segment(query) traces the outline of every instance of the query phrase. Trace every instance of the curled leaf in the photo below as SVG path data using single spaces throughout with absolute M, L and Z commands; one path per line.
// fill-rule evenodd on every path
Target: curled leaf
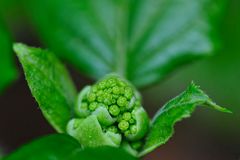
M 145 144 L 141 153 L 140 152 L 140 156 L 142 156 L 150 152 L 156 148 L 167 142 L 174 132 L 174 127 L 175 123 L 183 119 L 184 118 L 190 117 L 191 113 L 195 110 L 196 106 L 200 105 L 204 106 L 208 106 L 222 112 L 230 113 L 232 112 L 228 110 L 215 104 L 201 89 L 193 83 L 190 84 L 190 85 L 182 94 L 171 100 L 160 109 L 156 114 L 152 121 L 152 122 L 148 135 L 147 135 Z

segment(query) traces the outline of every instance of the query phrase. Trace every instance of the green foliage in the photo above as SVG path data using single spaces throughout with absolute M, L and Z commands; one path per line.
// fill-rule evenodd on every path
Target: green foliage
M 32 93 L 39 105 L 44 115 L 57 131 L 64 132 L 67 123 L 73 115 L 72 111 L 75 102 L 76 92 L 75 88 L 69 75 L 65 68 L 52 53 L 45 50 L 40 50 L 42 49 L 28 47 L 22 44 L 15 44 L 14 49 L 23 67 L 25 75 Z
M 107 159 L 122 160 L 122 159 L 127 160 L 135 160 L 137 159 L 133 157 L 128 154 L 124 151 L 120 149 L 109 147 L 104 147 L 92 149 L 82 149 L 77 141 L 71 137 L 63 134 L 54 134 L 56 135 L 51 135 L 41 138 L 22 147 L 8 156 L 3 159 L 4 160 L 53 160 L 51 159 L 58 160 L 103 160 Z
M 173 134 L 175 123 L 190 116 L 198 105 L 211 107 L 222 112 L 231 112 L 217 105 L 201 90 L 193 83 L 180 95 L 166 103 L 157 113 L 150 124 L 148 116 L 141 104 L 141 97 L 135 87 L 144 87 L 160 80 L 173 70 L 183 64 L 198 58 L 211 55 L 218 46 L 216 25 L 223 10 L 224 0 L 200 0 L 196 1 L 190 0 L 75 0 L 68 1 L 64 0 L 25 0 L 25 4 L 29 14 L 43 42 L 60 57 L 75 65 L 78 69 L 87 75 L 96 79 L 101 79 L 97 83 L 86 87 L 77 96 L 75 87 L 65 67 L 51 52 L 37 48 L 29 47 L 23 44 L 15 44 L 14 49 L 23 67 L 24 72 L 31 91 L 44 115 L 51 125 L 60 133 L 67 133 L 73 137 L 61 134 L 48 136 L 26 145 L 4 159 L 9 160 L 24 159 L 28 160 L 39 159 L 73 160 L 82 159 L 95 160 L 99 159 L 132 160 L 145 155 L 168 141 Z M 15 73 L 4 69 L 11 62 L 6 57 L 0 58 L 0 91 L 9 80 L 3 83 L 1 81 L 7 78 L 6 74 Z M 5 54 L 10 52 L 10 42 L 6 34 L 0 29 L 0 43 L 5 49 L 0 48 Z M 103 78 L 109 72 L 117 74 L 110 74 Z
M 46 137 L 41 138 L 22 147 L 3 159 L 4 160 L 48 160 L 52 159 L 57 160 L 65 160 L 75 152 L 80 149 L 81 149 L 79 143 L 74 139 L 69 136 L 61 134 L 57 134 L 53 135 L 50 135 Z
M 138 160 L 137 158 L 130 155 L 125 151 L 121 149 L 112 147 L 101 147 L 97 148 L 87 148 L 82 151 L 77 152 L 72 156 L 71 156 L 70 160 L 105 160 Z
M 136 87 L 143 87 L 155 83 L 160 80 L 173 70 L 183 64 L 198 58 L 211 55 L 218 46 L 216 35 L 216 25 L 222 12 L 222 5 L 225 0 L 220 0 L 216 1 L 212 0 L 150 0 L 73 0 L 70 1 L 66 0 L 32 0 L 27 3 L 29 13 L 44 43 L 62 58 L 64 58 L 73 64 L 81 71 L 88 75 L 97 79 L 110 72 L 115 72 L 130 80 Z
M 183 119 L 184 118 L 190 117 L 191 113 L 195 110 L 196 106 L 200 105 L 204 106 L 208 106 L 222 112 L 230 113 L 232 112 L 215 104 L 203 91 L 199 89 L 200 88 L 193 83 L 182 93 L 182 94 L 171 100 L 162 107 L 156 114 L 152 121 L 152 124 L 149 133 L 146 138 L 146 142 L 143 149 L 142 153 L 140 153 L 140 155 L 144 155 L 150 152 L 161 145 L 167 142 L 171 136 L 172 136 L 174 131 L 173 127 L 175 123 Z
M 14 48 L 23 66 L 27 80 L 34 97 L 36 98 L 43 113 L 48 120 L 58 131 L 67 133 L 77 139 L 83 148 L 90 147 L 92 152 L 98 152 L 98 147 L 107 146 L 113 146 L 117 148 L 122 148 L 135 157 L 140 157 L 150 152 L 159 146 L 167 142 L 173 134 L 173 125 L 182 119 L 188 117 L 195 109 L 197 105 L 202 105 L 211 107 L 219 111 L 229 113 L 230 111 L 215 104 L 199 87 L 192 83 L 184 92 L 163 106 L 153 119 L 149 129 L 148 125 L 149 121 L 148 117 L 141 104 L 141 98 L 137 90 L 126 80 L 115 74 L 108 75 L 91 86 L 87 86 L 76 96 L 74 87 L 68 74 L 64 67 L 56 58 L 52 53 L 41 49 L 28 47 L 22 44 L 15 44 Z M 103 149 L 99 154 L 106 156 L 106 153 L 102 153 Z M 87 155 L 83 153 L 78 156 L 82 155 Z
M 3 26 L 1 22 L 0 23 L 0 93 L 14 80 L 15 80 L 17 76 L 17 72 L 13 61 L 11 42 L 9 35 L 6 30 Z

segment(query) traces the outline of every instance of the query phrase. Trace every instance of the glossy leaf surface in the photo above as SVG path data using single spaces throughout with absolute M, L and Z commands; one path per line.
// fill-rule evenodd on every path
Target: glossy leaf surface
M 76 91 L 72 81 L 65 67 L 61 63 L 55 56 L 54 54 L 46 50 L 35 48 L 29 47 L 25 45 L 21 44 L 15 44 L 14 49 L 23 67 L 24 73 L 32 94 L 35 98 L 38 103 L 40 108 L 47 119 L 54 127 L 58 132 L 64 132 L 66 128 L 66 125 L 72 116 L 72 112 L 75 101 L 76 95 Z
M 198 58 L 211 55 L 217 47 L 216 34 L 216 25 L 223 9 L 222 6 L 224 0 L 215 1 L 211 0 L 130 0 L 51 0 L 53 1 L 45 0 L 40 1 L 34 0 L 28 3 L 29 12 L 43 42 L 61 57 L 66 59 L 77 67 L 81 71 L 88 75 L 97 79 L 110 72 L 115 72 L 124 76 L 131 81 L 138 87 L 143 87 L 159 81 L 169 73 L 181 65 Z
M 67 160 L 67 158 L 77 150 L 81 149 L 79 144 L 76 140 L 69 136 L 60 134 L 56 135 L 50 135 L 46 137 L 41 138 L 30 143 L 20 148 L 8 156 L 3 159 L 4 160 Z
M 104 160 L 109 159 L 120 160 L 124 159 L 125 160 L 135 160 L 137 159 L 133 157 L 121 149 L 111 147 L 91 148 L 82 149 L 77 141 L 71 137 L 67 135 L 61 134 L 54 134 L 56 135 L 52 135 L 41 138 L 30 143 L 20 148 L 8 156 L 3 159 L 4 160 L 59 160 Z

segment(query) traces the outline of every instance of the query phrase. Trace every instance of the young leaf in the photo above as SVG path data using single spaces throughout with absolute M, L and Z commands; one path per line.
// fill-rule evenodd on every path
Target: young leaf
M 9 36 L 7 32 L 0 22 L 0 93 L 14 80 L 16 79 L 17 75 L 17 71 L 14 64 L 12 53 L 11 41 Z
M 14 49 L 23 67 L 24 72 L 29 86 L 32 93 L 39 105 L 44 115 L 47 119 L 53 126 L 58 132 L 64 132 L 66 127 L 67 122 L 69 121 L 72 115 L 72 109 L 75 103 L 76 91 L 71 79 L 68 73 L 65 68 L 58 60 L 54 55 L 54 54 L 48 51 L 29 47 L 23 44 L 14 44 Z
M 11 154 L 4 158 L 2 159 L 5 160 L 55 160 L 67 160 L 69 156 L 78 150 L 81 150 L 80 145 L 75 139 L 70 136 L 62 134 L 53 134 L 55 135 L 50 135 L 39 139 L 32 142 L 20 148 Z
M 91 148 L 87 148 L 83 150 L 78 150 L 80 151 L 76 152 L 69 157 L 68 156 L 68 160 L 137 160 L 137 158 L 132 156 L 122 149 L 113 147 L 109 147 L 105 146 L 107 147 Z
M 161 145 L 167 142 L 172 135 L 173 135 L 175 122 L 176 123 L 184 118 L 190 117 L 191 113 L 195 110 L 196 106 L 200 105 L 204 106 L 208 106 L 213 108 L 219 111 L 224 112 L 230 113 L 232 112 L 228 110 L 215 104 L 208 96 L 193 83 L 191 83 L 191 85 L 180 95 L 170 101 L 161 108 L 156 114 L 152 121 L 152 124 L 149 132 L 147 136 L 145 145 L 143 150 L 140 154 L 140 156 L 144 155 L 150 152 Z
M 101 77 L 110 72 L 116 72 L 130 80 L 138 87 L 143 87 L 159 81 L 170 72 L 183 64 L 198 58 L 211 55 L 217 46 L 215 22 L 219 22 L 218 21 L 223 9 L 222 7 L 225 0 L 220 0 L 216 1 L 212 0 L 134 0 L 63 0 L 33 0 L 28 2 L 28 6 L 29 12 L 43 42 L 45 43 L 61 57 L 66 59 L 86 74 L 92 77 L 97 78 Z M 41 9 L 44 8 L 44 13 Z
M 121 149 L 111 147 L 91 148 L 82 149 L 79 144 L 75 139 L 70 136 L 62 134 L 55 134 L 53 135 L 47 136 L 34 141 L 22 147 L 8 156 L 3 159 L 4 160 L 104 160 L 109 159 L 120 160 L 124 159 L 125 160 L 135 160 L 137 159 L 133 157 Z

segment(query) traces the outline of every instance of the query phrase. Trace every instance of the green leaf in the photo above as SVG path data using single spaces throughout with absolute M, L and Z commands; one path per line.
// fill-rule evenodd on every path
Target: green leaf
M 87 148 L 83 150 L 80 146 L 80 144 L 73 138 L 67 135 L 61 134 L 55 134 L 53 135 L 47 136 L 34 141 L 20 148 L 19 149 L 3 159 L 4 160 L 104 160 L 109 159 L 120 160 L 124 159 L 125 160 L 136 160 L 136 158 L 135 158 L 124 151 L 124 150 L 116 148 L 111 147 L 91 148 Z
M 22 44 L 18 43 L 14 45 L 14 49 L 23 67 L 24 72 L 29 86 L 32 93 L 39 105 L 44 115 L 47 119 L 57 131 L 61 132 L 65 132 L 66 125 L 72 116 L 72 111 L 74 106 L 76 95 L 76 91 L 72 81 L 66 69 L 50 51 L 43 50 L 36 48 L 32 48 Z
M 8 156 L 3 159 L 4 160 L 67 160 L 69 156 L 75 152 L 80 149 L 80 144 L 73 138 L 69 136 L 62 134 L 55 134 L 53 135 L 47 136 L 34 141 L 20 148 Z
M 12 51 L 11 42 L 9 35 L 6 30 L 2 25 L 0 21 L 0 93 L 12 82 L 17 78 L 17 72 L 13 59 Z
M 69 159 L 70 160 L 136 160 L 138 159 L 132 156 L 122 149 L 118 148 L 110 147 L 105 146 L 107 147 L 91 148 L 87 148 L 83 150 L 80 150 L 74 154 L 73 153 Z
M 140 154 L 141 156 L 146 154 L 150 152 L 156 148 L 167 142 L 172 135 L 173 135 L 175 123 L 183 119 L 184 118 L 188 118 L 198 105 L 207 106 L 211 107 L 217 110 L 223 112 L 230 113 L 232 112 L 228 110 L 215 104 L 203 91 L 199 89 L 200 88 L 193 83 L 184 91 L 184 92 L 164 105 L 156 114 L 152 121 L 151 127 L 146 139 L 146 142 L 143 150 Z
M 34 0 L 28 2 L 28 10 L 43 42 L 61 57 L 66 59 L 77 67 L 81 71 L 88 75 L 97 79 L 110 72 L 116 72 L 130 80 L 138 87 L 143 87 L 159 81 L 169 73 L 181 65 L 198 58 L 211 55 L 218 45 L 215 25 L 218 21 L 223 9 L 222 7 L 225 0 L 219 0 L 215 1 L 211 0 L 143 0 L 51 0 Z

